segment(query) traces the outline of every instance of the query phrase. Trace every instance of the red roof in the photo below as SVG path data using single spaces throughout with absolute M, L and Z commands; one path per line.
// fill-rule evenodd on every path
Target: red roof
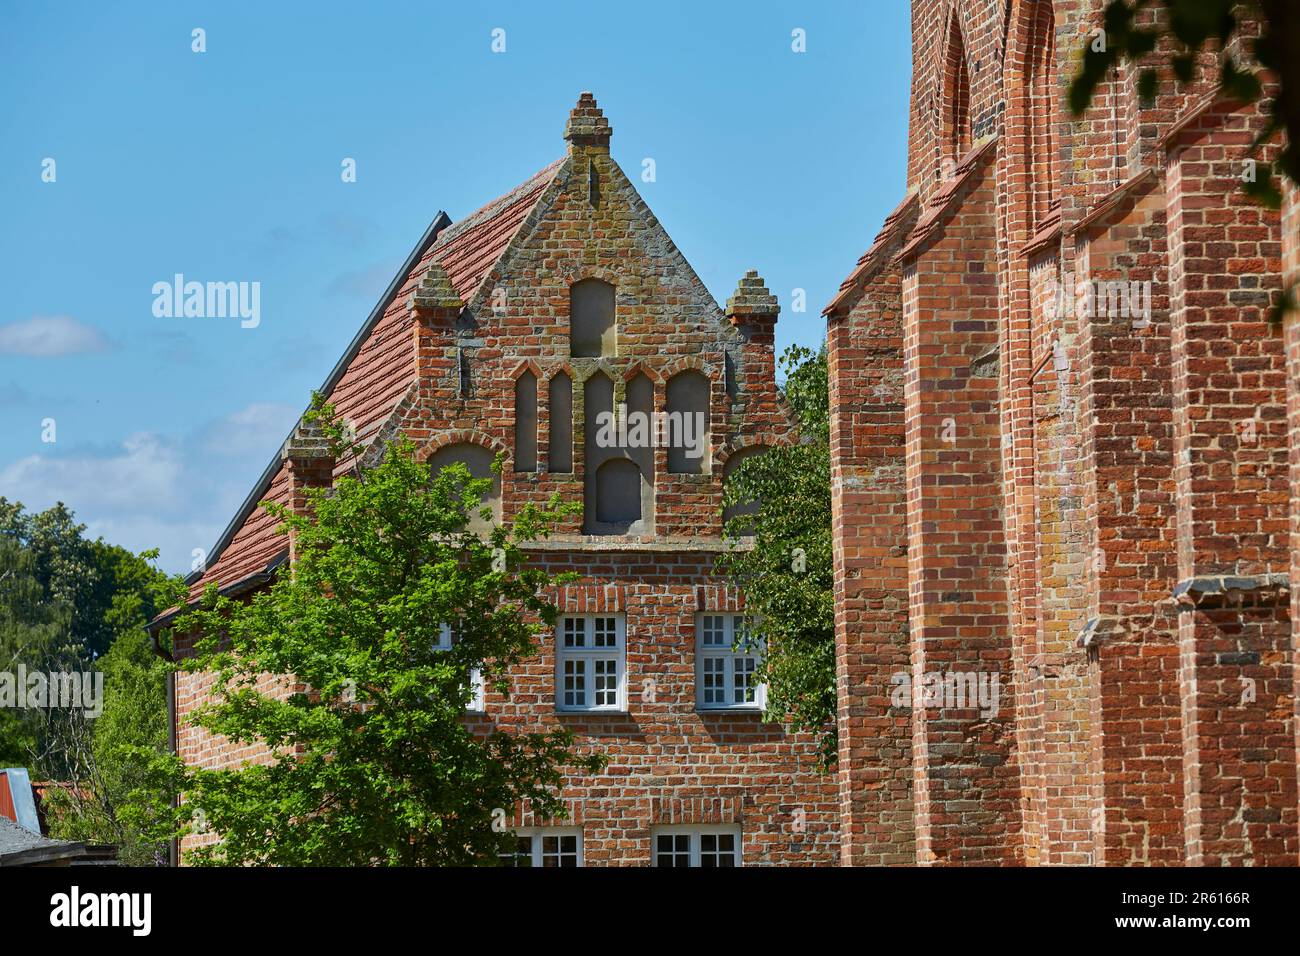
M 322 392 L 329 397 L 339 414 L 350 420 L 363 444 L 381 427 L 414 380 L 414 360 L 407 301 L 432 261 L 440 263 L 459 295 L 467 304 L 506 249 L 564 161 L 559 159 L 514 189 L 451 226 L 441 214 L 404 266 L 405 274 L 381 299 L 382 315 L 372 315 L 361 335 Z M 225 589 L 263 574 L 280 561 L 287 548 L 286 538 L 274 532 L 277 524 L 257 503 L 263 500 L 287 503 L 288 478 L 277 455 L 210 555 L 207 570 L 189 578 L 191 599 L 196 598 L 211 581 Z
M 954 175 L 944 182 L 928 202 L 906 243 L 899 254 L 899 258 L 907 258 L 917 251 L 936 231 L 958 205 L 958 200 L 984 159 L 994 155 L 997 142 L 997 138 L 992 138 L 972 148 L 957 165 Z
M 437 261 L 444 269 L 462 301 L 468 303 L 474 295 L 486 274 L 498 260 L 521 225 L 557 172 L 563 160 L 558 160 L 519 186 L 468 216 L 460 222 L 445 229 L 421 259 L 394 301 L 404 313 L 406 300 L 432 261 Z
M 871 246 L 860 258 L 852 273 L 842 282 L 835 296 L 821 314 L 832 321 L 852 306 L 856 295 L 881 267 L 895 257 L 894 243 L 901 239 L 904 247 L 895 254 L 902 259 L 916 251 L 933 233 L 938 224 L 950 214 L 959 195 L 983 160 L 992 155 L 997 141 L 995 137 L 973 147 L 957 165 L 954 176 L 946 180 L 914 218 L 918 197 L 915 192 L 909 194 L 887 218 Z
M 917 201 L 917 193 L 910 193 L 888 216 L 871 246 L 860 258 L 853 272 L 842 282 L 836 295 L 823 310 L 822 315 L 828 317 L 840 310 L 849 302 L 855 292 L 874 274 L 886 251 L 890 247 L 901 227 L 907 222 L 908 214 Z

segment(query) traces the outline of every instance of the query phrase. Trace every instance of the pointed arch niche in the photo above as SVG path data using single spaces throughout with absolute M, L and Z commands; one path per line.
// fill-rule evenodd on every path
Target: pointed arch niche
M 942 82 L 940 160 L 939 179 L 947 179 L 955 173 L 956 165 L 970 148 L 972 140 L 970 108 L 970 83 L 963 36 L 954 11 L 949 24 L 942 64 Z

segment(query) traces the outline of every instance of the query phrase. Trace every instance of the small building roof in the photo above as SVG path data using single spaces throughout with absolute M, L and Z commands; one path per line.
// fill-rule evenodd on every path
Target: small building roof
M 58 866 L 117 865 L 117 849 L 110 845 L 98 845 L 52 839 L 33 832 L 5 818 L 0 817 L 0 866 Z

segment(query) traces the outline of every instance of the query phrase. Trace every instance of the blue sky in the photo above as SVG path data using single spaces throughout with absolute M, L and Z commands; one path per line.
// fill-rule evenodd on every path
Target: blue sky
M 159 546 L 166 570 L 188 571 L 193 549 L 210 547 L 437 210 L 459 219 L 563 154 L 563 123 L 580 90 L 592 90 L 614 128 L 612 151 L 716 298 L 723 302 L 747 268 L 757 268 L 783 303 L 777 345 L 820 343 L 823 307 L 904 192 L 910 39 L 907 2 L 555 3 L 52 3 L 12 5 L 0 40 L 0 243 L 5 298 L 0 314 L 0 494 L 39 510 L 63 499 L 96 534 L 135 550 Z M 201 281 L 259 281 L 261 322 L 243 329 L 237 319 L 154 317 L 152 286 L 179 273 Z M 655 159 L 657 182 L 638 182 L 645 157 Z M 356 183 L 341 181 L 343 158 L 356 159 Z M 193 29 L 206 30 L 206 53 L 191 51 Z M 790 311 L 795 288 L 806 289 L 807 311 Z M 791 51 L 794 29 L 806 31 L 806 53 Z M 497 28 L 505 30 L 505 52 L 491 50 Z M 42 181 L 51 158 L 55 181 Z

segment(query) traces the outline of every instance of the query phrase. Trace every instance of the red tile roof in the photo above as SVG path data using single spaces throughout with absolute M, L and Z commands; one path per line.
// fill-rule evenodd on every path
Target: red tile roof
M 1062 224 L 1059 198 L 1053 205 L 1044 220 L 1040 223 L 1032 236 L 1018 249 L 1017 254 L 1023 257 L 1031 257 L 1046 249 L 1059 246 L 1059 241 L 1062 231 Z
M 383 424 L 411 385 L 414 369 L 407 300 L 433 260 L 443 266 L 462 301 L 469 302 L 492 267 L 497 263 L 564 161 L 559 159 L 515 188 L 454 225 L 440 212 L 321 391 L 331 399 L 338 413 L 353 422 L 359 439 L 366 443 Z M 287 503 L 288 479 L 276 450 L 276 456 L 209 556 L 206 570 L 189 577 L 191 599 L 196 598 L 211 581 L 225 589 L 257 578 L 282 559 L 288 544 L 283 536 L 275 533 L 276 522 L 257 504 L 263 500 Z
M 1109 215 L 1119 208 L 1132 196 L 1137 195 L 1156 183 L 1157 173 L 1153 167 L 1146 167 L 1130 178 L 1122 183 L 1101 199 L 1071 227 L 1070 232 L 1074 234 L 1085 233 L 1106 220 Z
M 557 160 L 522 184 L 443 231 L 422 258 L 395 301 L 404 310 L 406 301 L 431 261 L 437 261 L 443 268 L 463 302 L 469 303 L 487 273 L 498 260 L 559 169 L 564 160 Z
M 954 176 L 947 180 L 928 202 L 899 256 L 905 259 L 920 249 L 957 206 L 961 194 L 985 158 L 991 158 L 995 153 L 998 140 L 994 137 L 971 149 L 958 164 Z
M 842 283 L 835 297 L 823 310 L 822 315 L 829 317 L 845 308 L 855 293 L 875 272 L 884 257 L 885 252 L 892 244 L 897 234 L 909 221 L 911 212 L 918 201 L 917 194 L 913 191 L 890 213 L 869 249 L 860 258 L 854 270 Z

